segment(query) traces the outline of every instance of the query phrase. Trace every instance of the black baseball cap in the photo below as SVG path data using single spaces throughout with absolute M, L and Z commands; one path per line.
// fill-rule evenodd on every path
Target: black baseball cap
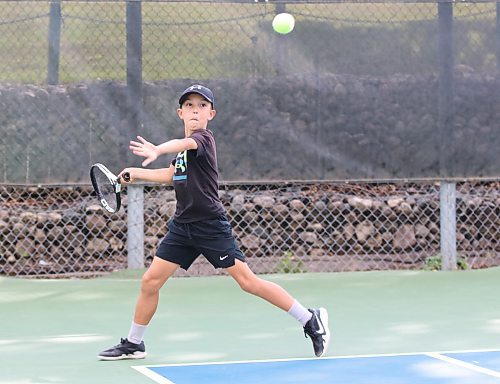
M 208 88 L 202 85 L 194 84 L 196 85 L 192 85 L 184 90 L 181 95 L 179 99 L 179 105 L 182 106 L 182 105 L 185 101 L 189 95 L 195 93 L 200 95 L 203 97 L 212 104 L 213 107 L 214 103 L 214 96 L 212 91 Z

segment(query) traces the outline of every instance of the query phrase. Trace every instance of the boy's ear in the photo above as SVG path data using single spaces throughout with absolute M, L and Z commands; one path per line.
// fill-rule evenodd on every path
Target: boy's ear
M 214 109 L 212 109 L 210 113 L 209 121 L 210 120 L 211 120 L 215 117 L 216 113 L 216 110 Z
M 180 119 L 182 120 L 182 109 L 180 108 L 177 109 L 177 114 Z

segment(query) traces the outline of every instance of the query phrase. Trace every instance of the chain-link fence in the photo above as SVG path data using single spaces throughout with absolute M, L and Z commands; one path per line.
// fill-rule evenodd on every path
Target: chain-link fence
M 443 263 L 443 225 L 454 229 L 455 244 L 444 244 L 456 249 L 457 268 L 482 268 L 500 265 L 500 180 L 460 182 L 452 185 L 456 190 L 455 222 L 443 223 L 441 187 L 439 182 L 359 183 L 286 183 L 253 185 L 227 184 L 221 188 L 220 195 L 240 246 L 253 270 L 260 273 L 287 273 L 401 269 L 439 269 Z M 136 223 L 126 214 L 137 201 L 129 201 L 130 192 L 124 193 L 125 209 L 114 215 L 107 215 L 98 204 L 89 186 L 18 187 L 4 186 L 0 188 L 1 201 L 0 208 L 0 274 L 19 276 L 91 276 L 126 268 L 131 254 L 145 254 L 141 264 L 149 265 L 157 246 L 167 231 L 167 222 L 175 210 L 175 195 L 169 187 L 159 186 L 134 187 L 144 191 L 144 199 L 140 201 L 144 214 Z M 186 275 L 204 275 L 218 273 L 201 257 Z M 144 239 L 132 248 L 126 243 L 134 236 Z
M 127 209 L 112 217 L 103 214 L 87 186 L 89 165 L 100 161 L 116 172 L 137 162 L 127 150 L 129 140 L 139 134 L 156 143 L 184 135 L 175 111 L 180 91 L 198 81 L 214 89 L 218 114 L 209 126 L 216 136 L 220 174 L 224 187 L 220 193 L 248 261 L 257 272 L 332 271 L 437 267 L 452 261 L 474 268 L 498 265 L 500 108 L 500 4 L 491 1 L 437 2 L 256 1 L 252 0 L 218 1 L 65 1 L 0 1 L 0 274 L 17 275 L 97 274 L 144 263 L 148 264 L 173 212 L 173 193 L 160 187 L 130 188 Z M 286 36 L 272 31 L 272 18 L 281 11 L 295 15 L 295 29 Z M 375 180 L 459 179 L 471 181 L 438 184 L 429 182 L 383 183 Z M 202 259 L 192 267 L 192 274 L 210 273 Z M 374 180 L 362 183 L 334 183 L 330 180 Z
M 499 99 L 500 22 L 498 2 L 396 2 L 274 1 L 53 1 L 0 1 L 0 182 L 29 184 L 87 182 L 88 167 L 97 160 L 116 170 L 135 162 L 126 152 L 126 143 L 138 133 L 156 143 L 184 134 L 175 113 L 177 94 L 193 82 L 203 82 L 215 90 L 218 115 L 211 125 L 218 136 L 220 171 L 225 181 L 260 180 L 293 180 L 386 179 L 444 177 L 499 177 Z M 270 28 L 275 13 L 287 11 L 297 18 L 294 31 L 282 37 Z M 301 162 L 290 163 L 289 158 L 301 158 Z

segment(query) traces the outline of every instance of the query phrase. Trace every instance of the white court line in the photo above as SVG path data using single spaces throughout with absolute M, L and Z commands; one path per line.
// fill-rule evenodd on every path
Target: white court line
M 499 372 L 486 368 L 473 364 L 460 360 L 437 353 L 426 353 L 427 356 L 437 359 L 450 364 L 480 373 L 481 373 L 498 378 L 500 378 L 500 372 Z
M 257 363 L 266 363 L 285 362 L 296 361 L 321 360 L 349 359 L 360 358 L 394 357 L 403 356 L 412 356 L 436 354 L 469 353 L 500 352 L 500 349 L 473 349 L 469 350 L 440 351 L 428 352 L 417 352 L 399 353 L 377 354 L 370 354 L 348 355 L 316 358 L 318 357 L 303 358 L 274 359 L 260 360 L 250 360 L 228 361 L 205 362 L 193 363 L 182 363 L 162 364 L 138 366 L 131 366 L 135 369 L 141 367 L 167 367 L 190 366 L 218 365 L 225 364 L 234 364 Z
M 148 366 L 132 366 L 132 368 L 136 370 L 151 379 L 157 383 L 162 384 L 175 384 L 175 383 L 171 381 L 149 369 L 148 370 Z

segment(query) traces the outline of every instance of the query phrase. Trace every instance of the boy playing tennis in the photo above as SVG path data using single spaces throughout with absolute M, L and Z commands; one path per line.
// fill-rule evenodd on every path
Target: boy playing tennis
M 134 154 L 146 158 L 141 165 L 146 166 L 163 154 L 178 153 L 168 168 L 158 169 L 128 168 L 122 171 L 130 174 L 130 184 L 139 179 L 147 182 L 173 183 L 177 202 L 175 215 L 168 225 L 168 233 L 162 241 L 149 268 L 142 277 L 141 287 L 135 310 L 134 318 L 127 337 L 117 345 L 100 353 L 98 357 L 103 360 L 139 359 L 146 356 L 143 338 L 145 331 L 157 308 L 160 289 L 179 267 L 187 270 L 197 257 L 201 254 L 216 268 L 224 268 L 236 281 L 243 290 L 260 297 L 287 312 L 302 324 L 305 335 L 311 338 L 316 357 L 322 356 L 328 347 L 330 336 L 328 325 L 328 314 L 325 308 L 313 309 L 306 309 L 277 284 L 259 278 L 250 269 L 232 234 L 232 228 L 226 217 L 225 210 L 218 196 L 218 176 L 215 141 L 212 132 L 206 128 L 208 124 L 215 116 L 213 91 L 201 85 L 193 85 L 185 90 L 180 96 L 177 114 L 184 123 L 185 138 L 171 140 L 157 146 L 138 136 L 139 142 L 131 141 L 130 148 Z

